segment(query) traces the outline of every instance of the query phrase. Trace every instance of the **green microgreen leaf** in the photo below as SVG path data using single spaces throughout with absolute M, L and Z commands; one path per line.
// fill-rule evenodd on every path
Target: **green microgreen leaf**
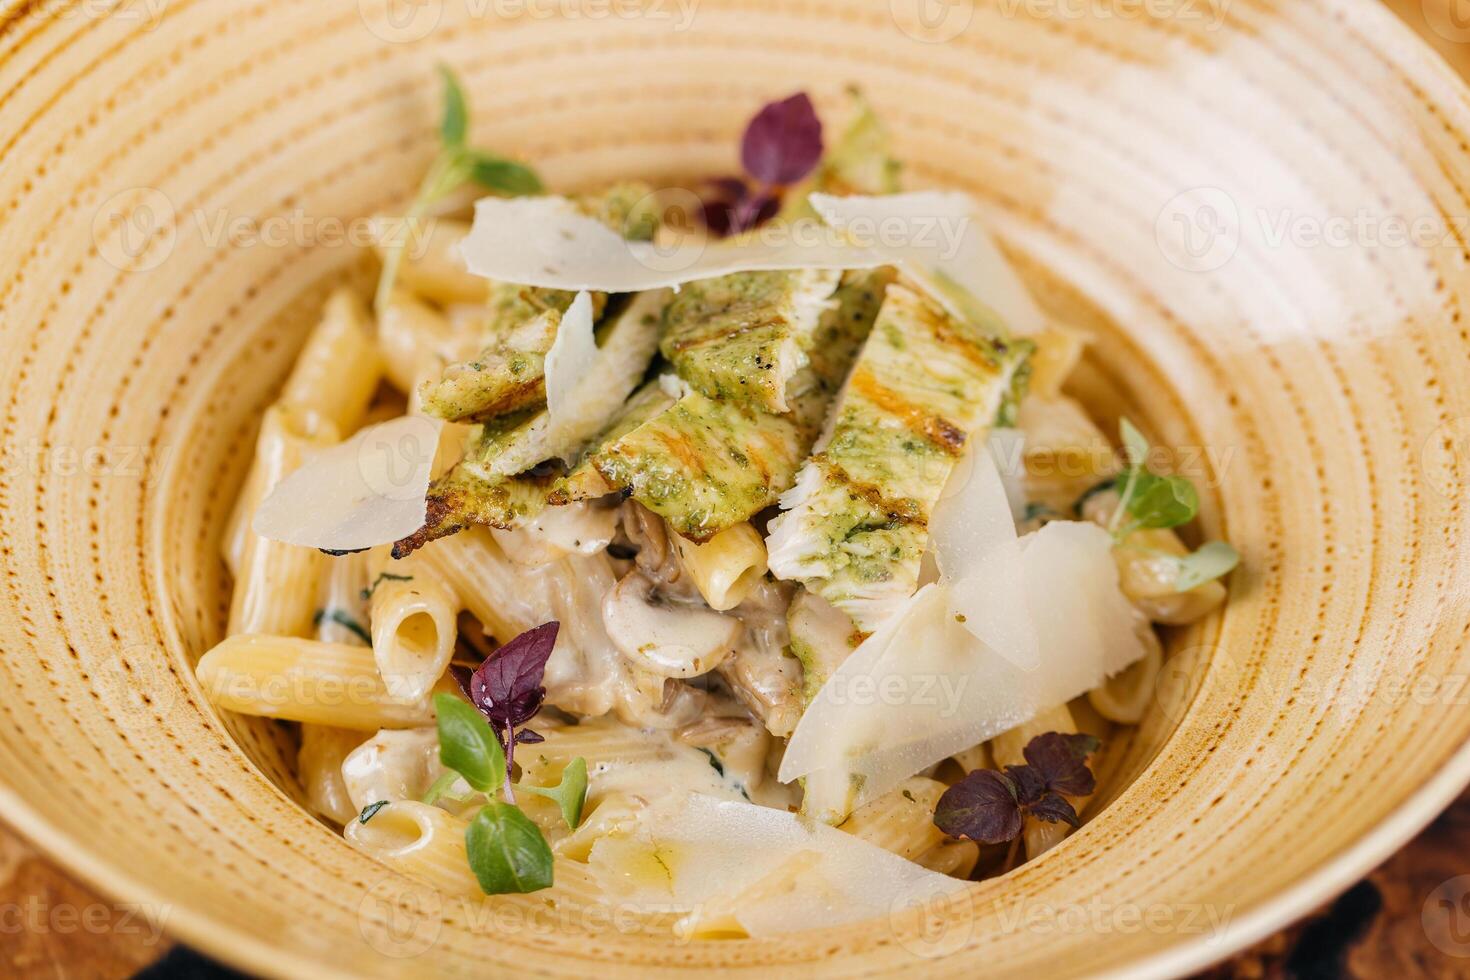
M 1177 560 L 1178 573 L 1175 582 L 1175 588 L 1182 593 L 1227 574 L 1239 564 L 1240 556 L 1232 546 L 1222 541 L 1213 541 L 1205 544 L 1194 552 Z
M 1151 447 L 1148 441 L 1136 427 L 1126 418 L 1121 418 L 1120 423 L 1120 434 L 1130 467 L 1143 468 L 1146 463 Z
M 554 859 L 548 843 L 540 830 L 517 806 L 493 800 L 478 812 L 466 830 L 465 839 L 469 864 L 485 894 L 527 893 L 550 887 L 553 882 Z
M 535 171 L 521 163 L 475 150 L 467 150 L 467 160 L 470 179 L 484 188 L 511 196 L 542 194 L 544 187 Z
M 580 756 L 573 759 L 564 769 L 559 783 L 553 787 L 540 787 L 522 783 L 516 784 L 518 788 L 552 800 L 558 804 L 564 820 L 570 829 L 576 829 L 580 822 L 585 803 L 588 784 L 587 760 Z
M 444 106 L 440 130 L 442 140 L 447 147 L 455 147 L 463 145 L 467 136 L 468 122 L 468 111 L 464 92 L 454 72 L 447 65 L 439 64 L 438 69 L 444 85 Z
M 434 699 L 440 746 L 440 758 L 445 767 L 461 774 L 473 789 L 482 792 L 491 792 L 506 780 L 506 762 L 504 753 L 489 724 L 477 709 L 449 694 L 436 694 Z
M 471 180 L 491 190 L 508 195 L 539 193 L 542 189 L 541 181 L 531 168 L 467 146 L 468 108 L 463 88 L 451 69 L 441 64 L 439 71 L 444 84 L 444 107 L 440 127 L 442 147 L 430 166 L 404 219 L 409 225 L 424 218 L 431 207 Z M 403 249 L 401 245 L 385 249 L 374 307 L 382 311 L 390 297 L 401 265 Z
M 1198 494 L 1190 481 L 1182 476 L 1159 477 L 1145 471 L 1139 471 L 1126 507 L 1135 528 L 1173 528 L 1187 523 L 1196 516 L 1199 506 Z
M 440 798 L 444 796 L 447 792 L 460 777 L 459 772 L 449 770 L 440 775 L 425 793 L 420 801 L 427 805 L 434 805 Z

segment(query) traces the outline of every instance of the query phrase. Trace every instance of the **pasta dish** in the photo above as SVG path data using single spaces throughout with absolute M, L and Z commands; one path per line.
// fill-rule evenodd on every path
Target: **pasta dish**
M 743 172 L 675 192 L 631 179 L 563 195 L 549 193 L 532 167 L 471 146 L 464 95 L 446 70 L 441 149 L 406 216 L 381 219 L 377 293 L 335 292 L 260 428 L 254 459 L 222 544 L 234 584 L 226 637 L 198 662 L 198 678 L 217 707 L 297 725 L 303 799 L 353 847 L 447 894 L 580 908 L 617 903 L 648 930 L 695 938 L 763 936 L 885 914 L 894 902 L 944 895 L 1042 854 L 1083 822 L 1112 733 L 1143 718 L 1164 656 L 1154 626 L 1190 623 L 1222 605 L 1236 553 L 1222 541 L 1190 549 L 1177 532 L 1196 517 L 1198 493 L 1128 419 L 1098 421 L 1065 388 L 1088 337 L 1045 314 L 960 193 L 904 190 L 883 123 L 855 91 L 842 117 L 822 121 L 803 93 L 759 109 L 740 146 Z

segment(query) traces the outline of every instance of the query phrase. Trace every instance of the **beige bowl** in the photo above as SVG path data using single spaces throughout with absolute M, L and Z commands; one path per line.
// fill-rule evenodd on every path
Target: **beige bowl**
M 1115 3 L 1110 0 L 870 0 L 523 0 L 253 0 L 58 4 L 21 1 L 0 7 L 0 376 L 4 405 L 0 627 L 0 813 L 67 867 L 118 899 L 141 902 L 177 936 L 245 969 L 282 976 L 530 973 L 587 977 L 726 967 L 752 974 L 1180 974 L 1227 955 L 1333 895 L 1407 839 L 1470 779 L 1466 708 L 1470 390 L 1469 276 L 1470 96 L 1442 64 L 1371 0 Z M 727 171 L 742 121 L 759 101 L 803 86 L 831 108 L 845 83 L 861 81 L 895 130 L 911 184 L 971 191 L 1053 311 L 1102 335 L 1076 388 L 1103 413 L 1134 412 L 1204 478 L 1204 531 L 1235 541 L 1246 558 L 1224 614 L 1176 635 L 1155 710 L 1136 735 L 1111 747 L 1102 811 L 1059 849 L 937 912 L 779 940 L 678 945 L 587 921 L 490 914 L 425 894 L 354 851 L 298 807 L 288 738 L 270 724 L 217 715 L 202 699 L 190 666 L 221 634 L 228 600 L 218 544 L 257 421 L 330 286 L 368 273 L 360 251 L 331 238 L 371 212 L 401 208 L 432 152 L 437 59 L 461 68 L 472 95 L 476 140 L 527 156 L 561 187 L 619 175 Z

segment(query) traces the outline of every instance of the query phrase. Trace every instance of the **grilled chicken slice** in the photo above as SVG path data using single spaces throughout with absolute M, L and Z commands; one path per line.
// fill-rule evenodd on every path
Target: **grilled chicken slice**
M 685 285 L 667 309 L 661 350 L 683 380 L 711 399 L 732 401 L 775 415 L 788 411 L 787 388 L 794 375 L 806 364 L 813 337 L 842 275 L 834 270 L 741 272 Z
M 850 615 L 861 630 L 872 631 L 915 589 L 930 515 L 957 460 L 970 442 L 980 445 L 1030 347 L 989 337 L 951 318 L 902 285 L 889 286 L 879 317 L 838 400 L 825 444 L 803 466 L 793 489 L 782 498 L 783 513 L 769 527 L 770 568 L 780 579 L 797 580 Z

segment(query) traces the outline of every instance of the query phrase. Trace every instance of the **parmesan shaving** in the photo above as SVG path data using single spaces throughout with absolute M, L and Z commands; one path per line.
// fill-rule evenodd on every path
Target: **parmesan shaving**
M 895 265 L 958 319 L 984 324 L 998 319 L 1004 328 L 997 333 L 1037 334 L 1046 326 L 1046 319 L 1022 281 L 976 216 L 973 201 L 965 194 L 950 192 L 920 192 L 893 195 L 840 197 L 818 193 L 810 195 L 811 204 L 824 221 L 850 238 L 856 246 L 879 253 L 887 264 Z
M 828 791 L 811 815 L 830 821 L 896 787 L 902 780 L 952 754 L 1022 724 L 1045 709 L 1075 698 L 1145 655 L 1132 607 L 1120 591 L 1108 533 L 1091 523 L 1055 521 L 1018 540 L 1019 558 L 1015 564 L 985 559 L 978 546 L 1003 537 L 992 526 L 941 549 L 940 565 L 963 570 L 961 579 L 926 585 L 846 659 L 823 686 L 795 729 L 779 771 L 781 782 L 807 777 L 808 785 L 854 787 L 848 798 Z M 1040 667 L 1027 670 L 989 645 L 1024 636 L 1034 629 Z M 1005 506 L 995 485 L 956 497 L 990 498 L 985 507 Z M 979 611 L 986 619 L 976 628 L 957 621 L 955 608 Z M 1021 595 L 1010 604 L 995 600 L 1014 581 Z M 959 522 L 963 510 L 943 518 Z
M 485 198 L 477 203 L 474 225 L 459 247 L 470 273 L 490 279 L 546 288 L 623 293 L 678 286 L 688 282 L 740 272 L 801 269 L 863 269 L 888 264 L 883 256 L 836 239 L 812 221 L 802 234 L 800 225 L 789 226 L 790 234 L 721 241 L 694 237 L 675 244 L 628 241 L 596 219 L 583 215 L 564 197 Z
M 602 838 L 592 849 L 590 863 L 605 892 L 639 908 L 687 912 L 675 928 L 685 937 L 743 934 L 762 937 L 876 918 L 968 888 L 968 883 L 933 872 L 854 836 L 780 810 L 694 793 L 666 800 L 648 810 L 630 836 Z
M 317 452 L 286 478 L 262 501 L 251 524 L 254 533 L 271 540 L 330 551 L 358 551 L 403 538 L 423 526 L 431 471 L 443 422 L 421 416 L 406 416 L 364 429 L 345 442 Z

